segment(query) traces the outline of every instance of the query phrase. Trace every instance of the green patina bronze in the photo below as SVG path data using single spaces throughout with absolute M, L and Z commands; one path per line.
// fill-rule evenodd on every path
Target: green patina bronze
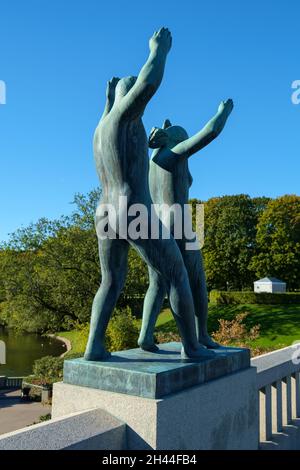
M 150 175 L 151 193 L 148 180 L 149 172 L 148 142 L 142 119 L 146 106 L 159 87 L 162 80 L 167 56 L 171 48 L 172 40 L 169 30 L 163 27 L 152 36 L 149 43 L 150 49 L 149 57 L 137 77 L 114 78 L 108 82 L 105 109 L 94 136 L 94 152 L 97 170 L 102 186 L 102 194 L 99 208 L 109 204 L 114 207 L 117 220 L 110 232 L 115 230 L 114 237 L 103 238 L 98 235 L 102 280 L 93 302 L 89 338 L 84 358 L 88 361 L 99 361 L 110 357 L 104 346 L 106 328 L 126 279 L 129 246 L 133 247 L 148 265 L 150 272 L 151 284 L 145 300 L 144 319 L 140 342 L 143 348 L 155 349 L 152 337 L 154 325 L 161 302 L 162 292 L 167 292 L 172 310 L 182 341 L 182 358 L 212 358 L 215 353 L 207 348 L 216 346 L 206 333 L 205 292 L 205 281 L 200 251 L 193 252 L 193 257 L 197 259 L 191 265 L 189 256 L 182 247 L 172 236 L 166 239 L 162 235 L 163 224 L 158 218 L 159 235 L 157 239 L 151 236 L 151 195 L 156 199 L 165 201 L 154 182 L 156 175 L 163 185 L 163 193 L 168 195 L 167 199 L 173 200 L 183 204 L 187 201 L 190 178 L 187 163 L 187 158 L 210 142 L 221 131 L 232 108 L 232 100 L 221 104 L 217 114 L 200 133 L 189 139 L 185 131 L 177 126 L 166 125 L 164 130 L 155 130 L 150 137 L 151 145 L 159 149 L 153 153 Z M 148 210 L 148 236 L 135 239 L 126 232 L 126 238 L 119 228 L 125 220 L 128 227 L 132 219 L 126 210 L 136 204 L 141 204 Z M 121 196 L 127 198 L 127 208 L 122 208 L 119 204 Z M 178 192 L 172 192 L 171 185 L 179 181 Z M 200 300 L 196 300 L 196 289 L 201 289 Z M 167 172 L 169 176 L 166 179 L 162 172 Z M 199 320 L 196 328 L 195 315 Z M 178 177 L 182 170 L 182 179 Z
M 64 361 L 64 383 L 138 396 L 149 398 L 161 398 L 173 393 L 214 380 L 250 367 L 250 351 L 247 349 L 224 347 L 218 348 L 213 356 L 194 359 L 182 360 L 181 345 L 177 343 L 167 343 L 161 345 L 156 353 L 135 349 L 112 353 L 111 357 L 103 361 L 89 362 L 82 358 Z
M 189 188 L 193 182 L 189 171 L 188 158 L 212 142 L 222 131 L 233 108 L 233 101 L 229 99 L 220 103 L 217 113 L 206 125 L 203 129 L 190 139 L 187 133 L 181 126 L 172 126 L 169 120 L 165 121 L 162 128 L 153 128 L 149 138 L 149 146 L 154 149 L 151 159 L 149 177 L 150 191 L 153 202 L 159 206 L 163 204 L 169 207 L 179 205 L 182 209 L 177 218 L 177 224 L 179 218 L 182 228 L 180 238 L 175 238 L 181 252 L 188 275 L 194 303 L 197 334 L 199 342 L 208 348 L 216 349 L 219 345 L 213 341 L 208 334 L 207 329 L 208 300 L 204 268 L 200 249 L 189 249 L 191 241 L 185 237 L 185 226 L 188 222 L 192 228 L 192 220 L 188 221 L 184 217 L 184 205 L 189 203 Z M 154 343 L 153 336 L 155 324 L 166 294 L 166 287 L 163 277 L 149 265 L 149 287 L 145 297 L 141 332 L 138 343 L 142 349 L 152 351 L 157 349 Z M 174 217 L 163 221 L 174 236 Z

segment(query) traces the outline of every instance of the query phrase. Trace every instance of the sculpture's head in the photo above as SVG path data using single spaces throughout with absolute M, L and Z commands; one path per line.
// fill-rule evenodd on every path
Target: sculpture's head
M 156 127 L 152 128 L 148 141 L 150 148 L 155 149 L 163 147 L 173 148 L 175 146 L 179 143 L 185 140 L 189 137 L 186 131 L 183 127 L 179 126 L 173 126 L 169 120 L 165 120 L 162 128 L 158 128 Z
M 125 96 L 133 86 L 135 83 L 137 79 L 137 77 L 133 76 L 129 76 L 123 78 L 118 81 L 115 92 L 115 99 L 117 100 Z

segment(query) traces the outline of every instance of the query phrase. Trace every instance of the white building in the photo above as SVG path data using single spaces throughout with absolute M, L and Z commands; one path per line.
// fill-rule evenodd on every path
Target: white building
M 261 279 L 254 282 L 254 292 L 259 293 L 265 292 L 270 293 L 282 293 L 286 292 L 286 283 L 278 279 L 271 277 L 266 277 Z

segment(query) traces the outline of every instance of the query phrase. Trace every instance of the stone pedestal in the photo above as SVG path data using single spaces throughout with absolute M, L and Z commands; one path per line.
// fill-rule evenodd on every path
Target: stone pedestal
M 54 418 L 78 411 L 96 408 L 105 410 L 127 424 L 128 449 L 190 450 L 203 449 L 258 449 L 258 397 L 256 381 L 256 369 L 250 367 L 249 351 L 244 349 L 226 348 L 216 350 L 216 358 L 207 360 L 182 360 L 180 356 L 180 343 L 169 343 L 161 346 L 159 353 L 148 353 L 137 349 L 124 352 L 114 353 L 110 360 L 101 362 L 87 362 L 82 359 L 65 361 L 64 382 L 54 385 L 52 414 Z

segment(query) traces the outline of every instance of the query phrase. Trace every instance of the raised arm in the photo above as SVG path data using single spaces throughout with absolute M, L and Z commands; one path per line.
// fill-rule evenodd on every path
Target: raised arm
M 116 77 L 113 77 L 112 79 L 107 82 L 106 95 L 106 101 L 104 111 L 102 115 L 101 120 L 109 113 L 113 106 L 115 98 L 115 91 L 118 81 L 119 83 L 120 78 Z
M 171 34 L 168 29 L 162 27 L 159 31 L 154 33 L 149 42 L 150 53 L 147 61 L 141 70 L 135 83 L 128 93 L 123 97 L 118 106 L 119 111 L 123 116 L 134 118 L 143 113 L 145 107 L 160 86 L 163 76 L 167 56 L 172 44 L 172 39 Z
M 233 102 L 230 98 L 226 101 L 222 101 L 219 106 L 218 110 L 216 114 L 206 125 L 203 129 L 192 137 L 176 145 L 172 150 L 173 154 L 185 156 L 189 157 L 206 146 L 216 138 L 220 134 L 224 127 L 228 118 L 232 111 L 233 107 Z
M 168 128 L 174 129 L 174 128 L 169 121 L 165 121 L 163 128 L 152 128 L 149 139 L 149 147 L 154 149 L 151 158 L 154 162 L 166 170 L 171 171 L 179 160 L 184 159 L 189 157 L 207 145 L 218 136 L 224 127 L 228 117 L 233 109 L 233 101 L 230 99 L 220 103 L 217 113 L 206 125 L 203 129 L 191 138 L 185 138 L 184 135 L 176 135 L 176 131 L 178 134 L 178 128 L 175 132 L 175 143 L 174 140 L 174 135 L 168 133 Z

